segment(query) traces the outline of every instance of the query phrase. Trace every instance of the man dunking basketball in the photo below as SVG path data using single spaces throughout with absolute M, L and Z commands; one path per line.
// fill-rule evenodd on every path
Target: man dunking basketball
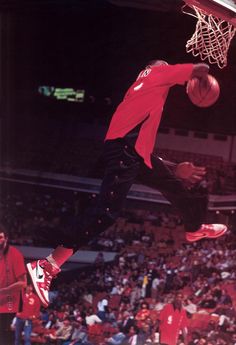
M 27 267 L 36 291 L 43 305 L 47 306 L 49 302 L 48 294 L 52 278 L 60 271 L 60 267 L 74 252 L 104 231 L 109 226 L 115 222 L 123 205 L 129 190 L 141 169 L 147 184 L 161 191 L 166 198 L 175 207 L 179 210 L 182 215 L 186 233 L 186 238 L 190 243 L 204 238 L 216 238 L 223 235 L 227 231 L 227 227 L 222 224 L 204 224 L 207 208 L 207 196 L 195 190 L 187 189 L 182 180 L 187 179 L 194 183 L 202 179 L 205 174 L 205 168 L 197 167 L 190 163 L 186 162 L 175 165 L 174 169 L 169 167 L 169 163 L 164 161 L 152 153 L 163 109 L 170 88 L 178 83 L 182 85 L 192 77 L 203 78 L 207 76 L 210 67 L 204 63 L 196 64 L 185 64 L 169 65 L 164 61 L 156 60 L 151 62 L 138 76 L 137 80 L 132 84 L 113 116 L 105 139 L 104 150 L 105 173 L 102 183 L 98 200 L 96 207 L 87 210 L 76 226 L 76 231 L 72 231 L 45 260 L 40 260 L 29 263 Z

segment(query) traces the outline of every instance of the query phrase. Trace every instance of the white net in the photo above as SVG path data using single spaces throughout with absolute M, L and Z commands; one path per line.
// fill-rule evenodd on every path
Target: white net
M 209 63 L 213 64 L 217 64 L 220 68 L 224 68 L 227 64 L 227 56 L 231 40 L 234 36 L 236 31 L 235 27 L 226 21 L 207 13 L 200 9 L 195 6 L 191 6 L 195 13 L 186 12 L 185 9 L 183 12 L 189 15 L 191 15 L 197 18 L 196 28 L 194 33 L 192 37 L 188 40 L 186 46 L 186 50 L 189 54 L 190 51 L 194 56 L 199 56 L 203 60 L 208 59 Z

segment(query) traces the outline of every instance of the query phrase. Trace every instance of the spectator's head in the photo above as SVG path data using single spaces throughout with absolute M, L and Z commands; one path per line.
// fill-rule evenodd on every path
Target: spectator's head
M 93 307 L 89 307 L 87 311 L 87 315 L 93 315 L 94 314 L 94 310 Z
M 7 250 L 8 242 L 8 232 L 6 228 L 3 224 L 0 224 L 0 251 L 4 251 Z
M 135 326 L 131 326 L 129 329 L 129 333 L 128 331 L 129 336 L 134 336 L 132 335 L 138 334 L 138 328 Z
M 69 326 L 71 322 L 69 317 L 66 317 L 63 321 L 63 325 L 67 327 Z
M 141 324 L 141 330 L 145 333 L 149 333 L 151 330 L 151 326 L 153 325 L 148 324 L 150 323 L 144 322 Z
M 124 310 L 123 314 L 123 318 L 129 318 L 131 314 L 128 310 Z
M 232 339 L 233 343 L 236 343 L 236 333 L 233 333 L 232 335 Z
M 73 322 L 73 324 L 74 328 L 78 328 L 77 329 L 81 327 L 81 321 L 79 321 L 77 320 Z
M 192 340 L 196 342 L 198 338 L 199 340 L 200 338 L 200 334 L 198 332 L 194 331 L 192 333 Z
M 183 295 L 180 293 L 176 293 L 178 294 L 175 294 L 173 302 L 174 307 L 178 309 L 181 309 L 182 307 Z
M 206 345 L 207 341 L 204 337 L 201 337 L 198 342 L 197 344 L 200 345 Z
M 149 307 L 147 303 L 146 302 L 142 302 L 144 303 L 141 303 L 141 308 L 142 310 L 146 310 L 150 308 Z

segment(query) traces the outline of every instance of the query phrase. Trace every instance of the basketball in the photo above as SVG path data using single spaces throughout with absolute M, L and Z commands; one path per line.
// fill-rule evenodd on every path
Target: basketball
M 193 78 L 188 81 L 186 91 L 188 95 L 189 98 L 193 104 L 199 107 L 208 107 L 212 105 L 216 102 L 219 97 L 220 91 L 220 87 L 218 81 L 213 76 L 208 74 L 206 79 Z

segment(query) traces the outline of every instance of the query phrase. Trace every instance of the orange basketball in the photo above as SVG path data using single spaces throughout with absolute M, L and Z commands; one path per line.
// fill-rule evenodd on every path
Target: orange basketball
M 194 104 L 198 106 L 199 107 L 208 107 L 212 105 L 216 102 L 219 97 L 220 91 L 220 87 L 218 81 L 213 76 L 208 74 L 206 79 L 193 78 L 188 81 L 186 90 L 189 98 L 192 102 Z

